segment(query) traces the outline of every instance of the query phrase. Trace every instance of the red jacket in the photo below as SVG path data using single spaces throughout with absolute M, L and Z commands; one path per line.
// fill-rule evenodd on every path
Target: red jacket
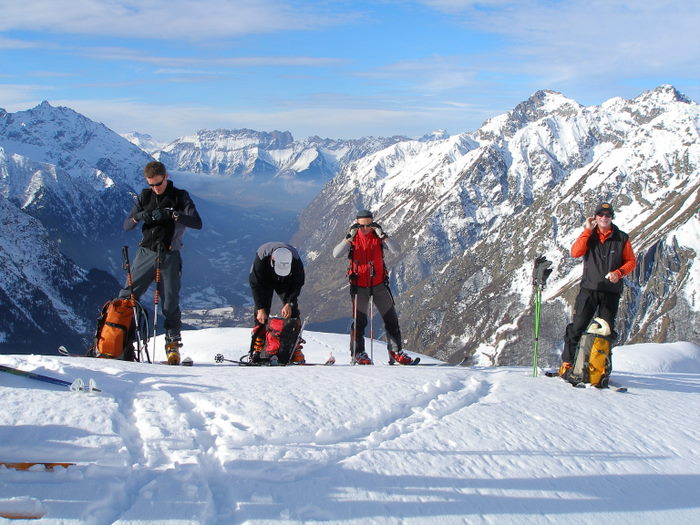
M 374 231 L 370 229 L 369 233 L 364 233 L 361 228 L 355 236 L 353 240 L 349 255 L 350 259 L 351 282 L 359 287 L 368 288 L 372 286 L 376 286 L 384 282 L 386 274 L 383 257 L 383 253 L 382 240 L 378 238 Z

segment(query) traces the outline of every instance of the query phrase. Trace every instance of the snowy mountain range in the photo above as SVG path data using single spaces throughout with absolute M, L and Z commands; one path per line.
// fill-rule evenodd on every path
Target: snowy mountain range
M 240 178 L 254 178 L 258 181 L 273 177 L 296 178 L 324 183 L 337 174 L 338 170 L 350 162 L 381 150 L 391 145 L 409 139 L 399 136 L 386 138 L 368 137 L 350 140 L 325 139 L 315 136 L 296 142 L 289 131 L 260 132 L 248 129 L 229 130 L 218 129 L 214 130 L 200 130 L 194 135 L 177 139 L 159 150 L 152 152 L 154 156 L 175 170 Z
M 155 156 L 173 164 L 174 182 L 192 193 L 205 223 L 203 231 L 187 233 L 182 303 L 192 326 L 247 325 L 249 313 L 248 269 L 257 246 L 269 240 L 293 240 L 305 257 L 308 279 L 302 295 L 302 311 L 313 327 L 344 332 L 350 324 L 344 261 L 331 259 L 330 252 L 353 220 L 356 208 L 368 207 L 402 248 L 400 255 L 388 258 L 406 345 L 449 360 L 469 355 L 479 362 L 520 365 L 530 357 L 532 323 L 530 274 L 533 258 L 544 253 L 556 266 L 545 292 L 541 333 L 544 363 L 555 361 L 582 265 L 567 254 L 586 217 L 600 200 L 611 200 L 618 211 L 615 222 L 631 236 L 640 264 L 628 281 L 617 328 L 623 342 L 698 340 L 700 277 L 698 227 L 699 164 L 698 105 L 666 85 L 630 100 L 613 99 L 599 106 L 585 107 L 559 93 L 541 90 L 509 112 L 487 121 L 479 130 L 450 137 L 438 130 L 414 141 L 399 137 L 346 140 L 311 138 L 296 142 L 289 133 L 242 130 L 207 130 L 164 146 L 143 135 L 131 134 L 129 140 L 71 110 L 44 104 L 15 114 L 0 110 L 0 185 L 3 220 L 21 227 L 3 228 L 0 314 L 4 345 L 26 342 L 36 333 L 75 337 L 89 335 L 98 306 L 114 295 L 123 279 L 119 249 L 124 244 L 135 246 L 140 236 L 122 234 L 120 226 L 135 193 L 142 188 L 142 167 Z M 315 197 L 298 219 L 293 208 L 303 206 L 312 191 Z M 101 283 L 93 290 L 81 291 L 93 282 Z M 90 280 L 95 270 L 108 272 Z
M 324 188 L 300 217 L 301 228 L 293 239 L 309 257 L 308 273 L 318 276 L 304 289 L 302 310 L 323 328 L 347 330 L 351 310 L 345 274 L 346 262 L 332 259 L 330 252 L 346 232 L 358 208 L 368 208 L 401 247 L 401 254 L 387 258 L 406 345 L 445 360 L 472 356 L 481 363 L 523 364 L 532 358 L 532 267 L 535 257 L 544 253 L 554 264 L 555 271 L 545 289 L 540 338 L 543 362 L 556 363 L 583 265 L 569 255 L 569 248 L 600 201 L 611 201 L 616 209 L 615 224 L 629 233 L 640 264 L 628 279 L 617 326 L 621 342 L 700 340 L 700 162 L 700 108 L 670 86 L 663 85 L 632 100 L 612 99 L 599 106 L 585 107 L 559 93 L 541 90 L 506 114 L 490 119 L 478 130 L 434 142 L 405 141 L 350 164 Z
M 103 302 L 116 296 L 124 277 L 120 246 L 129 245 L 133 248 L 140 239 L 139 233 L 124 234 L 121 225 L 133 202 L 133 196 L 143 188 L 143 166 L 154 158 L 106 127 L 64 107 L 54 107 L 45 102 L 32 109 L 13 113 L 0 110 L 0 189 L 3 223 L 0 251 L 3 264 L 0 276 L 0 318 L 7 320 L 0 329 L 0 344 L 15 349 L 49 339 L 53 348 L 58 341 L 86 343 L 94 327 L 94 321 Z M 218 323 L 224 324 L 241 319 L 237 309 L 248 301 L 247 270 L 258 245 L 266 240 L 289 237 L 294 229 L 294 213 L 278 210 L 274 216 L 250 206 L 222 205 L 194 196 L 206 226 L 202 232 L 191 231 L 186 236 L 185 264 L 192 264 L 198 271 L 185 272 L 183 279 L 183 298 L 190 308 L 207 308 L 233 306 Z

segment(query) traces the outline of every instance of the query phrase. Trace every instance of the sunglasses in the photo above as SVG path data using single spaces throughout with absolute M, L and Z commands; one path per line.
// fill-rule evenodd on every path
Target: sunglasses
M 371 228 L 371 224 L 366 224 L 368 225 L 360 225 L 360 228 Z
M 602 212 L 604 213 L 598 213 L 597 216 L 602 217 L 606 217 L 611 218 L 612 216 L 613 215 L 607 212 Z
M 157 183 L 153 184 L 149 183 L 146 184 L 151 187 L 157 187 L 162 185 L 165 181 L 166 180 L 164 176 L 161 181 Z

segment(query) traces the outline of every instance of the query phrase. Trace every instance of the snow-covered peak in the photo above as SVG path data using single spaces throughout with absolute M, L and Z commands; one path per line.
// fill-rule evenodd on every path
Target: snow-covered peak
M 134 131 L 126 134 L 121 134 L 124 138 L 144 151 L 151 154 L 164 148 L 167 144 L 155 140 L 151 135 Z
M 687 104 L 691 104 L 694 102 L 678 90 L 673 86 L 668 84 L 662 84 L 654 89 L 644 92 L 633 100 L 634 103 L 641 104 L 653 104 L 659 106 L 671 103 L 679 102 Z
M 509 364 L 522 357 L 526 337 L 508 326 L 530 305 L 529 260 L 536 253 L 549 253 L 561 270 L 561 281 L 551 288 L 561 310 L 581 272 L 568 252 L 586 215 L 603 199 L 613 200 L 621 227 L 632 234 L 636 247 L 647 259 L 644 271 L 634 277 L 635 296 L 620 336 L 654 340 L 658 337 L 689 337 L 700 323 L 700 311 L 696 298 L 686 303 L 685 296 L 696 297 L 697 269 L 689 270 L 700 247 L 693 238 L 678 246 L 682 224 L 689 231 L 699 220 L 690 211 L 697 201 L 700 154 L 700 107 L 681 101 L 673 88 L 663 86 L 632 101 L 617 99 L 598 106 L 584 107 L 558 93 L 541 90 L 509 112 L 491 119 L 480 130 L 433 142 L 405 141 L 352 163 L 328 184 L 302 215 L 301 224 L 329 224 L 327 232 L 301 231 L 305 249 L 322 254 L 308 268 L 317 275 L 332 275 L 322 256 L 344 234 L 352 214 L 360 207 L 372 209 L 390 235 L 401 245 L 402 251 L 392 261 L 392 284 L 407 327 L 402 333 L 411 343 L 436 350 L 441 357 L 469 354 L 487 339 L 491 357 L 499 355 Z M 663 294 L 648 290 L 660 312 L 677 308 L 678 315 L 664 314 L 661 319 L 648 320 L 645 307 L 638 304 L 651 274 L 666 282 Z M 343 316 L 326 297 L 313 304 L 317 316 Z M 553 330 L 547 343 L 553 357 L 562 334 Z M 680 269 L 678 274 L 663 269 L 665 263 Z M 340 275 L 325 286 L 339 286 Z M 476 308 L 481 314 L 475 318 L 469 316 Z
M 450 135 L 443 129 L 437 129 L 425 135 L 418 139 L 421 142 L 427 142 L 439 140 L 443 140 L 449 138 Z
M 0 143 L 8 154 L 18 154 L 37 162 L 52 164 L 68 173 L 74 179 L 83 181 L 97 188 L 109 189 L 114 183 L 135 187 L 141 185 L 140 170 L 152 158 L 122 137 L 102 124 L 93 121 L 69 108 L 63 107 L 55 107 L 45 101 L 32 109 L 0 115 Z
M 263 132 L 247 129 L 199 130 L 195 135 L 179 138 L 154 154 L 169 167 L 176 170 L 249 179 L 267 179 L 273 177 L 293 178 L 298 176 L 307 181 L 325 182 L 336 174 L 339 168 L 352 161 L 380 150 L 397 142 L 409 139 L 405 137 L 367 137 L 349 140 L 321 138 L 314 136 L 296 142 L 289 131 Z

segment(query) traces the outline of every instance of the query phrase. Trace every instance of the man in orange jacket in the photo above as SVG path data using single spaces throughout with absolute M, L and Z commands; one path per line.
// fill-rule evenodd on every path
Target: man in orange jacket
M 566 328 L 564 348 L 562 354 L 562 370 L 571 367 L 580 338 L 595 315 L 607 321 L 612 331 L 623 289 L 622 277 L 633 271 L 636 265 L 635 258 L 628 235 L 612 223 L 614 211 L 610 203 L 604 201 L 596 208 L 595 215 L 587 218 L 582 232 L 571 248 L 571 255 L 576 258 L 583 257 L 583 274 L 578 295 L 575 302 L 573 320 Z

